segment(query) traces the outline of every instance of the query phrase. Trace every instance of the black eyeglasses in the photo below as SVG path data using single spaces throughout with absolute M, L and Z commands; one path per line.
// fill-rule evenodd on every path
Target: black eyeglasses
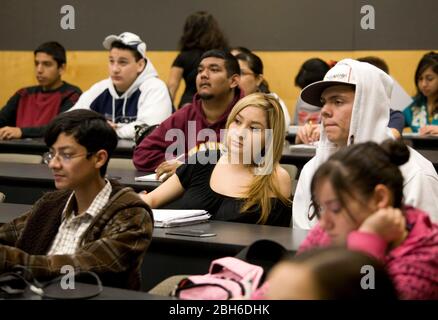
M 47 152 L 43 154 L 43 163 L 47 164 L 48 165 L 53 159 L 58 158 L 61 162 L 65 163 L 69 163 L 72 159 L 77 157 L 84 156 L 88 157 L 93 154 L 93 152 L 89 152 L 80 154 L 72 154 L 61 152 L 57 153 L 53 152 Z

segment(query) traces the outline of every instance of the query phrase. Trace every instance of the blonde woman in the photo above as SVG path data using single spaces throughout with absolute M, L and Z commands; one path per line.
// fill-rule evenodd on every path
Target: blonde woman
M 142 199 L 153 208 L 205 209 L 211 214 L 213 219 L 249 223 L 253 223 L 282 226 L 289 226 L 291 217 L 290 197 L 291 193 L 291 183 L 289 175 L 279 164 L 282 153 L 285 132 L 284 115 L 278 100 L 268 94 L 254 93 L 243 98 L 236 104 L 228 117 L 224 142 L 225 146 L 224 151 L 214 150 L 205 150 L 192 156 L 197 157 L 194 164 L 190 164 L 193 160 L 179 167 L 174 175 L 152 192 L 147 194 L 141 194 Z M 204 159 L 210 159 L 205 163 Z

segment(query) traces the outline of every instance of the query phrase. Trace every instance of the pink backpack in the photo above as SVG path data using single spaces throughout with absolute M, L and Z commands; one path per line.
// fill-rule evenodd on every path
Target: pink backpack
M 209 273 L 204 275 L 196 275 L 190 276 L 180 281 L 172 295 L 182 299 L 197 300 L 227 300 L 233 298 L 244 296 L 248 296 L 258 288 L 263 272 L 263 268 L 243 261 L 233 257 L 226 257 L 212 261 L 209 269 Z

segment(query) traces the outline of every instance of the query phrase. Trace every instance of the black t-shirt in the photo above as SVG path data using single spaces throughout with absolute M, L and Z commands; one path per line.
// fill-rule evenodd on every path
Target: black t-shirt
M 183 77 L 186 86 L 179 105 L 180 107 L 186 103 L 191 103 L 193 98 L 197 91 L 196 87 L 196 83 L 197 69 L 200 62 L 200 58 L 203 52 L 202 50 L 196 49 L 185 51 L 180 52 L 174 61 L 172 66 L 178 67 L 183 69 Z
M 210 180 L 215 164 L 208 163 L 203 165 L 198 161 L 193 164 L 183 164 L 177 169 L 176 173 L 185 191 L 181 197 L 162 208 L 173 209 L 203 209 L 208 211 L 212 216 L 212 220 L 217 220 L 256 224 L 260 216 L 260 211 L 258 207 L 252 208 L 246 212 L 242 213 L 239 211 L 244 203 L 244 199 L 231 197 L 220 194 L 211 189 L 210 184 Z M 286 227 L 290 226 L 291 216 L 291 207 L 284 204 L 276 198 L 272 198 L 272 209 L 267 221 L 266 225 L 282 226 Z M 211 159 L 215 158 L 219 158 L 219 152 L 211 151 Z M 190 159 L 194 162 L 193 158 Z

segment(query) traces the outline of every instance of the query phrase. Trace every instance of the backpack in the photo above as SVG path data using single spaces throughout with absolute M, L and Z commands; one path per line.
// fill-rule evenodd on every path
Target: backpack
M 178 284 L 172 295 L 181 299 L 196 300 L 226 300 L 249 295 L 258 288 L 263 274 L 263 268 L 243 261 L 233 257 L 227 257 L 213 260 L 209 269 L 209 273 L 204 275 L 197 275 L 189 276 L 181 280 Z
M 134 127 L 135 131 L 135 135 L 134 140 L 135 146 L 138 146 L 144 138 L 150 134 L 153 130 L 159 126 L 158 124 L 150 126 L 146 124 L 142 124 L 140 125 L 135 125 Z

